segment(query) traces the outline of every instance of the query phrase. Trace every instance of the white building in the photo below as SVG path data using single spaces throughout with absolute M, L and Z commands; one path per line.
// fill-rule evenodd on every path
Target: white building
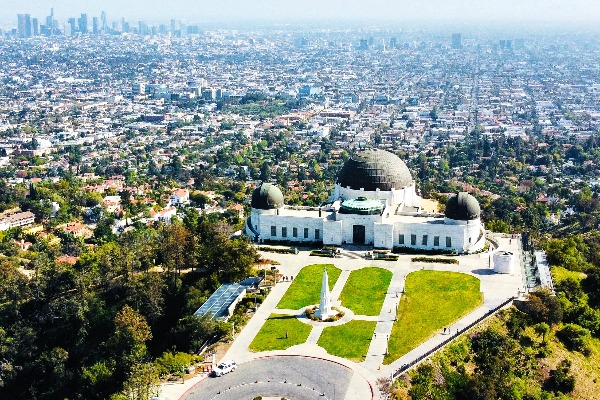
M 35 215 L 29 211 L 24 212 L 20 212 L 9 215 L 4 218 L 0 218 L 0 230 L 6 230 L 11 228 L 20 227 L 31 225 L 34 223 Z
M 480 219 L 480 208 L 477 200 L 466 192 L 462 192 L 448 200 L 445 215 L 428 213 L 421 210 L 421 198 L 415 193 L 415 185 L 410 172 L 404 162 L 394 154 L 381 150 L 364 150 L 353 155 L 344 165 L 338 175 L 333 193 L 328 204 L 322 207 L 293 207 L 284 205 L 283 196 L 279 188 L 265 182 L 253 192 L 250 217 L 246 220 L 245 233 L 256 241 L 322 242 L 326 245 L 366 245 L 387 249 L 407 247 L 413 249 L 453 251 L 459 253 L 475 252 L 483 248 L 485 243 L 484 227 Z
M 189 190 L 187 189 L 177 189 L 171 194 L 170 199 L 170 204 L 175 206 L 184 205 L 189 203 Z

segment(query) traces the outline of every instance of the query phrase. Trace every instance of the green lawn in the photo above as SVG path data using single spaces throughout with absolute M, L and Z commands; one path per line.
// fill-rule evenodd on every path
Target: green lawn
M 352 320 L 345 324 L 337 326 L 328 327 L 324 329 L 318 341 L 318 345 L 324 348 L 330 354 L 345 358 L 357 362 L 364 361 L 366 355 L 377 323 L 374 321 Z
M 398 310 L 398 319 L 394 324 L 388 346 L 389 354 L 384 360 L 384 364 L 389 364 L 428 339 L 437 332 L 451 324 L 482 304 L 483 298 L 480 288 L 480 281 L 474 277 L 463 273 L 440 271 L 417 271 L 409 274 L 406 279 L 405 292 L 401 299 Z
M 312 327 L 299 321 L 296 317 L 291 315 L 271 314 L 252 342 L 249 347 L 250 350 L 256 352 L 274 350 L 283 350 L 295 345 L 304 343 L 310 334 Z M 286 339 L 286 331 L 288 336 Z
M 368 267 L 358 270 L 352 271 L 342 291 L 340 298 L 342 305 L 348 308 L 358 315 L 376 316 L 380 314 L 382 305 L 390 282 L 392 277 L 392 272 L 386 269 L 373 267 Z
M 331 264 L 314 264 L 304 267 L 294 279 L 287 291 L 277 306 L 277 308 L 284 309 L 289 309 L 296 310 L 306 306 L 319 303 L 323 271 L 325 267 L 327 267 L 330 291 L 334 286 L 342 270 Z
M 564 280 L 568 278 L 573 278 L 579 281 L 585 278 L 586 274 L 582 272 L 571 271 L 563 267 L 556 266 L 552 266 L 551 269 L 553 280 L 557 283 Z

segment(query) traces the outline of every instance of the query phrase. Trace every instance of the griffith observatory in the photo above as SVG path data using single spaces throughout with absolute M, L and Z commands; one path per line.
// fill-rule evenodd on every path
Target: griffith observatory
M 466 192 L 461 192 L 449 199 L 444 214 L 426 212 L 421 207 L 421 197 L 417 195 L 414 181 L 408 167 L 398 156 L 383 150 L 363 150 L 352 155 L 344 164 L 337 176 L 333 192 L 326 203 L 320 207 L 307 207 L 285 206 L 282 191 L 271 183 L 262 183 L 252 194 L 250 215 L 246 220 L 244 231 L 253 241 L 321 242 L 325 245 L 367 245 L 383 249 L 403 248 L 453 251 L 457 253 L 471 253 L 483 249 L 485 242 L 485 230 L 480 218 L 480 206 L 476 199 Z

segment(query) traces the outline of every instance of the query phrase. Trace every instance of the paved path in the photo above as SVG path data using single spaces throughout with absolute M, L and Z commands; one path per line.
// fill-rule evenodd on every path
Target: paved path
M 396 318 L 397 309 L 400 299 L 401 292 L 403 292 L 407 271 L 404 269 L 395 268 L 393 274 L 378 320 L 375 330 L 374 340 L 372 340 L 364 362 L 364 367 L 370 370 L 378 370 L 382 363 L 387 350 L 388 341 L 391 334 L 393 325 Z
M 331 296 L 333 306 L 340 306 L 341 304 L 339 298 L 351 272 L 352 271 L 348 269 L 343 269 L 336 283 L 331 291 Z
M 365 249 L 356 249 L 356 252 L 346 250 L 342 251 L 342 257 L 333 259 L 308 256 L 309 251 L 302 250 L 299 255 L 263 253 L 263 257 L 281 262 L 279 269 L 283 275 L 296 276 L 303 266 L 319 263 L 332 264 L 343 270 L 332 291 L 332 299 L 335 305 L 339 307 L 339 295 L 352 270 L 356 270 L 368 266 L 383 267 L 393 272 L 392 279 L 379 315 L 374 317 L 349 314 L 354 319 L 377 321 L 376 330 L 377 336 L 373 338 L 365 362 L 357 363 L 329 354 L 316 344 L 325 325 L 302 320 L 314 326 L 306 343 L 291 347 L 287 350 L 256 353 L 248 351 L 249 345 L 270 314 L 277 313 L 299 315 L 302 310 L 277 310 L 276 306 L 289 286 L 291 282 L 281 282 L 276 285 L 244 329 L 237 335 L 236 339 L 224 357 L 235 359 L 239 364 L 251 366 L 254 360 L 267 356 L 293 355 L 318 357 L 336 362 L 353 370 L 344 399 L 349 400 L 369 400 L 373 391 L 377 400 L 378 394 L 375 384 L 377 377 L 388 376 L 404 364 L 412 361 L 449 337 L 441 332 L 434 332 L 431 338 L 390 365 L 381 366 L 387 345 L 387 337 L 391 332 L 400 296 L 395 295 L 403 291 L 406 277 L 412 271 L 426 269 L 463 272 L 477 277 L 481 283 L 481 290 L 484 294 L 484 305 L 450 326 L 454 332 L 469 324 L 508 298 L 517 294 L 518 289 L 522 287 L 522 274 L 518 267 L 513 275 L 494 275 L 489 268 L 489 254 L 474 255 L 459 257 L 460 265 L 411 263 L 411 255 L 401 255 L 397 262 L 392 262 L 377 260 L 367 260 L 363 256 Z M 500 249 L 518 253 L 518 240 L 514 240 L 510 244 L 508 239 L 500 239 Z M 180 396 L 188 385 L 187 381 L 185 385 L 173 384 L 163 387 L 163 391 L 178 387 Z M 163 394 L 166 399 L 175 400 L 180 397 L 169 397 Z M 304 395 L 297 394 L 295 398 L 302 399 Z M 229 379 L 234 379 L 237 371 Z M 178 392 L 173 389 L 170 393 Z M 253 390 L 259 386 L 253 386 Z

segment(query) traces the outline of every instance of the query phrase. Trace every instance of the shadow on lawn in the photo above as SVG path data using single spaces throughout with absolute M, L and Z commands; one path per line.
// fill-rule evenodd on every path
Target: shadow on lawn
M 273 320 L 280 320 L 291 319 L 295 319 L 298 317 L 294 315 L 279 315 L 281 316 L 271 317 L 268 319 Z

